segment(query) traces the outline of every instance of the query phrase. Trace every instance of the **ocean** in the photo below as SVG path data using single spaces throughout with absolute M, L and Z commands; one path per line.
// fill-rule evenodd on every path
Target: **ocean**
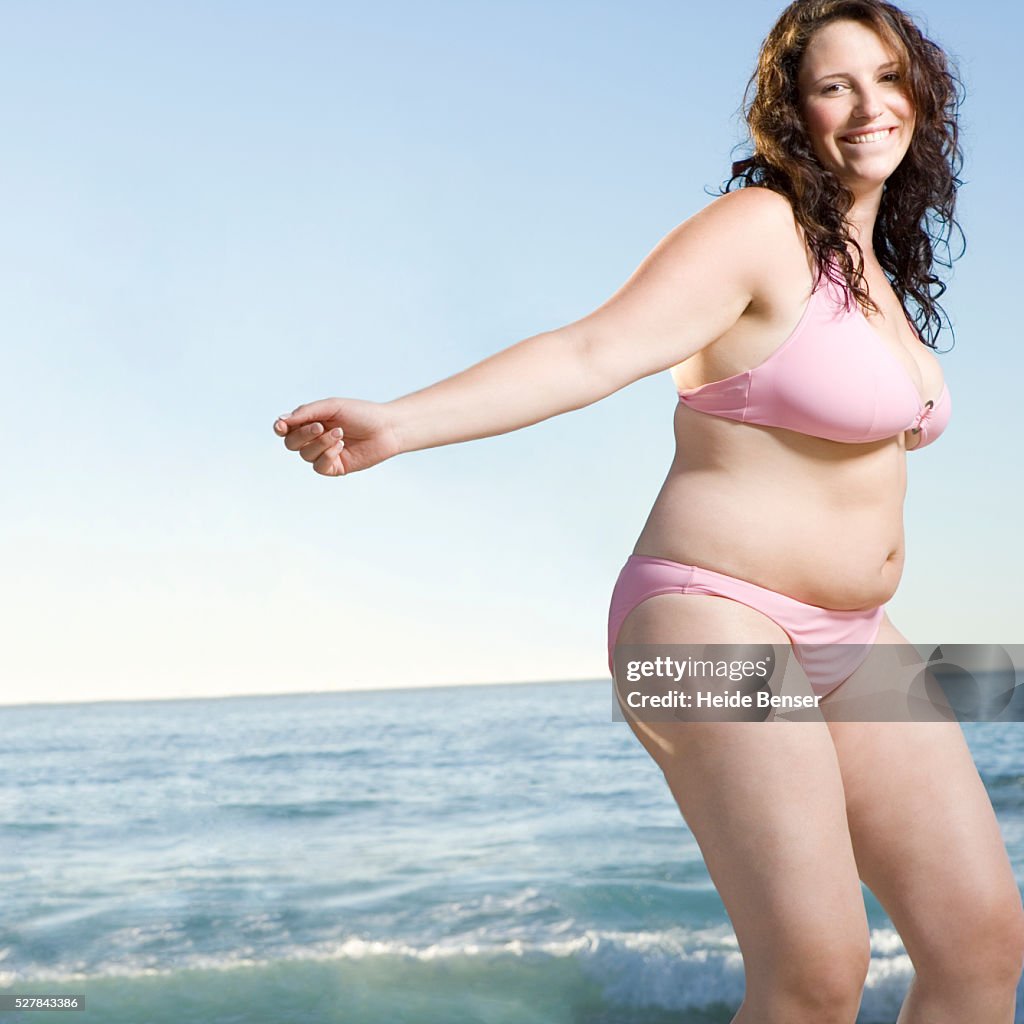
M 624 723 L 611 721 L 611 682 L 590 682 L 0 708 L 0 993 L 83 995 L 84 1011 L 0 1011 L 0 1022 L 139 1024 L 714 1024 L 728 1021 L 743 997 L 742 963 L 732 930 L 700 856 L 658 770 Z M 964 731 L 998 814 L 1019 882 L 1024 876 L 1024 724 L 968 723 Z M 886 914 L 866 889 L 873 957 L 858 1024 L 893 1024 L 911 975 L 910 962 Z

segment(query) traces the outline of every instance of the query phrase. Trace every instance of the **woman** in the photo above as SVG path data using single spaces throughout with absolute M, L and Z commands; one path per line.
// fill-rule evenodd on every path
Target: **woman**
M 902 508 L 906 452 L 937 439 L 952 409 L 939 362 L 929 349 L 940 325 L 926 216 L 952 227 L 958 154 L 955 87 L 942 52 L 900 10 L 879 0 L 798 0 L 784 12 L 763 46 L 749 118 L 756 152 L 736 169 L 740 184 L 668 234 L 615 296 L 577 323 L 532 337 L 445 381 L 386 404 L 331 398 L 300 407 L 274 424 L 284 443 L 326 477 L 355 472 L 405 452 L 504 433 L 588 405 L 649 374 L 670 369 L 679 388 L 675 460 L 612 597 L 608 654 L 618 644 L 711 643 L 790 644 L 824 713 L 799 728 L 767 728 L 756 722 L 651 722 L 628 720 L 661 769 L 699 846 L 737 934 L 746 972 L 746 995 L 735 1022 L 854 1022 L 870 957 L 861 879 L 875 893 L 899 931 L 916 970 L 898 1024 L 1011 1024 L 1024 951 L 1024 911 L 994 813 L 957 724 L 830 721 L 827 704 L 867 671 L 863 650 L 906 642 L 884 613 L 903 567 Z M 816 662 L 801 645 L 816 642 L 849 657 Z M 914 301 L 929 342 L 915 334 L 903 310 Z

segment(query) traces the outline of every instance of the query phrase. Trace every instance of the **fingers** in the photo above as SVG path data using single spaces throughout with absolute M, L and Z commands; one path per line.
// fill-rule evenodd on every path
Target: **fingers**
M 336 445 L 330 447 L 314 461 L 313 468 L 318 474 L 333 477 L 346 474 L 342 460 L 342 452 L 344 445 L 344 441 L 338 441 Z
M 300 450 L 300 455 L 305 461 L 313 463 L 315 469 L 325 458 L 329 462 L 338 458 L 344 446 L 344 441 L 329 434 L 322 438 L 310 443 Z
M 313 424 L 308 427 L 304 427 L 290 433 L 285 440 L 286 447 L 293 451 L 297 450 L 303 459 L 308 462 L 315 463 L 325 452 L 338 451 L 345 445 L 340 428 L 336 428 L 325 435 L 321 424 Z
M 309 427 L 319 425 L 314 423 L 306 423 L 295 413 L 283 414 L 276 419 L 274 423 L 274 431 L 281 436 L 285 436 L 302 426 Z
M 325 435 L 323 425 L 318 422 L 304 426 L 290 429 L 284 439 L 286 448 L 292 451 L 300 451 L 308 461 L 313 461 L 325 448 L 334 444 L 343 437 L 343 431 L 338 427 Z
M 326 407 L 328 402 L 318 402 L 299 408 L 293 413 L 280 416 L 274 423 L 274 432 L 284 439 L 286 448 L 299 453 L 304 460 L 312 464 L 317 473 L 328 476 L 338 476 L 346 473 L 340 454 L 345 446 L 343 430 L 338 426 L 325 434 L 322 422 L 302 422 L 316 407 Z M 324 411 L 333 411 L 335 407 L 331 406 Z
M 299 451 L 307 445 L 316 441 L 323 433 L 323 425 L 319 423 L 312 423 L 302 426 L 290 426 L 284 440 L 286 448 L 291 451 Z
M 280 416 L 274 425 L 275 431 L 283 435 L 300 426 L 308 425 L 324 419 L 330 419 L 338 412 L 339 404 L 338 400 L 332 399 L 325 399 L 301 405 L 290 413 Z M 278 424 L 284 424 L 283 430 Z

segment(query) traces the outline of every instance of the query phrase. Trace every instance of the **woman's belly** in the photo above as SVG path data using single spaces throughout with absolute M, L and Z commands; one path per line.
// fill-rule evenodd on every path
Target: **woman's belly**
M 846 445 L 784 431 L 714 419 L 686 410 L 677 419 L 677 455 L 633 553 L 696 565 L 755 583 L 809 604 L 832 609 L 865 609 L 885 603 L 895 593 L 904 565 L 902 510 L 906 486 L 905 455 L 901 438 L 861 445 Z

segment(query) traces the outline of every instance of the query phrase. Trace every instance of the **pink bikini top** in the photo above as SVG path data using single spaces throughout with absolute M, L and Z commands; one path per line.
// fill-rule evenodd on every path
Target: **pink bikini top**
M 697 411 L 737 421 L 787 429 L 823 439 L 852 443 L 877 441 L 911 430 L 920 437 L 914 451 L 932 442 L 943 432 L 951 417 L 951 400 L 945 384 L 937 398 L 923 403 L 907 371 L 853 301 L 847 310 L 838 286 L 824 275 L 813 291 L 802 318 L 786 340 L 758 366 L 721 380 L 679 391 L 679 401 Z

